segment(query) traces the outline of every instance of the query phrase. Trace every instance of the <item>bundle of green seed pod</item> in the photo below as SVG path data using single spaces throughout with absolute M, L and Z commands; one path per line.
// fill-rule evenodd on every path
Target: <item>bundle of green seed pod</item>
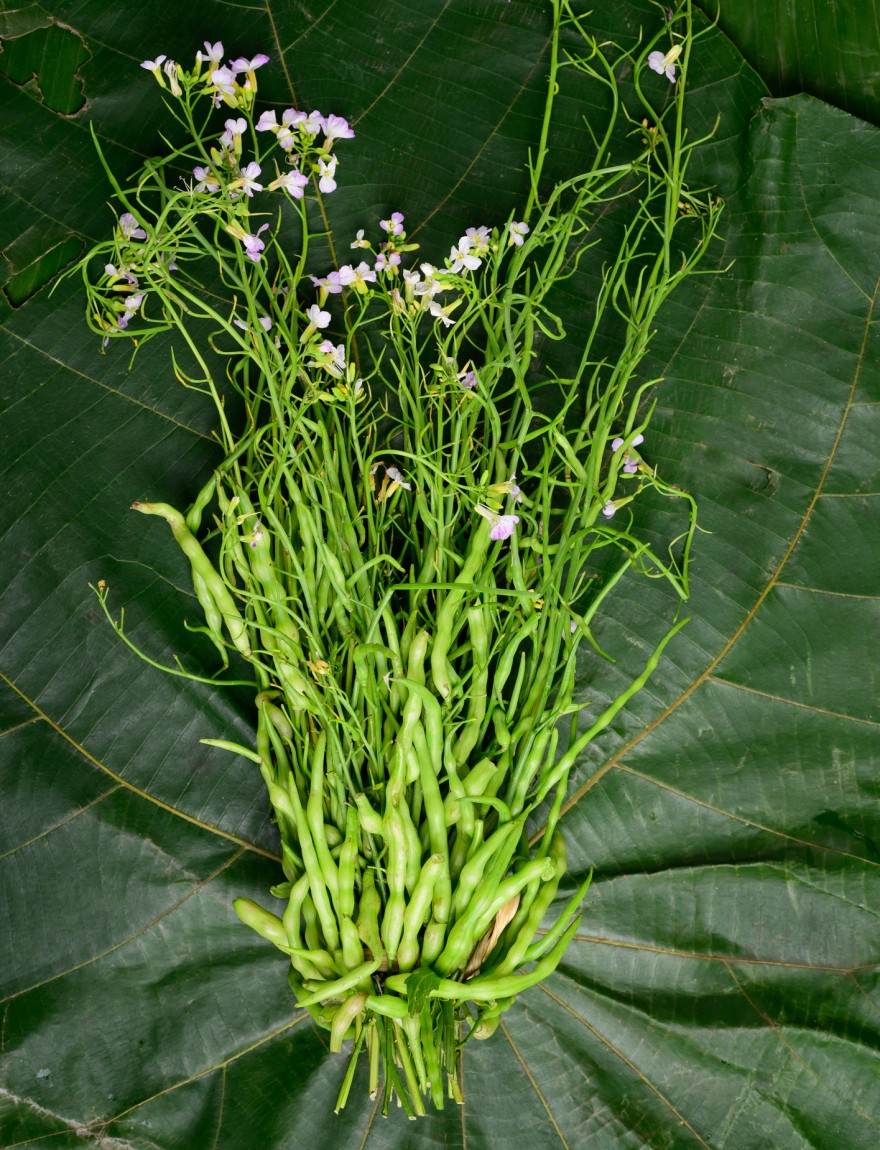
M 720 202 L 688 193 L 684 178 L 688 153 L 680 113 L 684 80 L 633 159 L 609 167 L 605 154 L 612 124 L 591 168 L 538 197 L 564 22 L 586 36 L 566 3 L 553 3 L 554 30 L 547 112 L 524 219 L 468 229 L 439 270 L 428 263 L 399 275 L 408 244 L 401 212 L 380 223 L 386 235 L 373 268 L 348 266 L 305 282 L 309 221 L 299 168 L 268 187 L 294 196 L 302 248 L 292 256 L 276 231 L 250 222 L 259 163 L 243 164 L 246 134 L 265 163 L 260 133 L 275 133 L 287 164 L 313 165 L 322 193 L 334 184 L 333 140 L 354 135 L 339 116 L 254 114 L 257 57 L 208 72 L 175 68 L 170 90 L 194 136 L 193 150 L 150 162 L 129 190 L 115 186 L 124 213 L 111 243 L 97 246 L 81 264 L 89 295 L 88 321 L 105 341 L 179 330 L 202 375 L 180 377 L 213 395 L 225 457 L 185 515 L 163 502 L 136 502 L 136 511 L 166 519 L 188 562 L 206 630 L 223 659 L 246 663 L 256 686 L 256 746 L 205 740 L 253 759 L 262 774 L 277 823 L 285 881 L 273 888 L 277 913 L 244 898 L 234 904 L 240 918 L 287 956 L 295 1001 L 330 1031 L 331 1050 L 353 1047 L 337 1102 L 345 1105 L 361 1055 L 367 1059 L 371 1095 L 384 1083 L 385 1109 L 395 1095 L 411 1116 L 461 1096 L 459 1061 L 463 1042 L 490 1036 L 516 996 L 554 971 L 578 928 L 588 875 L 546 924 L 567 868 L 560 823 L 572 770 L 584 750 L 649 678 L 683 619 L 673 624 L 630 685 L 585 724 L 574 682 L 588 644 L 599 664 L 593 620 L 621 578 L 633 572 L 666 579 L 683 600 L 695 518 L 692 500 L 666 483 L 639 455 L 650 415 L 638 377 L 664 299 L 700 263 L 714 234 Z M 573 375 L 535 377 L 535 336 L 564 337 L 550 294 L 576 265 L 601 206 L 627 195 L 634 199 L 618 255 L 604 270 L 585 347 Z M 683 501 L 687 516 L 675 555 L 662 556 L 636 534 L 626 507 L 645 489 Z M 228 380 L 244 401 L 245 428 L 235 433 L 220 385 L 192 335 L 193 321 L 210 321 L 212 350 L 229 358 Z M 205 99 L 233 104 L 241 113 L 213 149 L 196 129 L 193 108 Z M 607 312 L 626 319 L 616 364 L 591 356 L 592 342 Z M 670 21 L 679 49 L 665 70 L 685 69 L 693 36 L 686 2 Z M 186 153 L 204 161 L 197 186 L 171 187 L 169 166 Z M 568 62 L 613 87 L 614 70 L 588 37 L 589 55 Z M 344 342 L 325 340 L 332 294 L 341 297 Z M 650 61 L 648 44 L 634 59 L 637 78 Z M 249 64 L 247 85 L 237 84 L 235 64 Z M 96 255 L 105 269 L 96 284 L 91 271 Z M 604 580 L 587 572 L 601 555 Z M 687 238 L 673 258 L 678 227 Z M 195 275 L 207 261 L 212 281 Z

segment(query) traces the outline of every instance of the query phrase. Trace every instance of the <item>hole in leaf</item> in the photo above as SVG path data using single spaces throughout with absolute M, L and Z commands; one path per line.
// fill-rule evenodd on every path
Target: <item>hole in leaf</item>
M 84 87 L 77 70 L 90 56 L 80 37 L 70 30 L 52 24 L 23 34 L 14 34 L 3 39 L 3 51 L 0 57 L 0 72 L 16 83 L 33 92 L 47 108 L 62 114 L 69 115 L 77 113 L 85 106 Z

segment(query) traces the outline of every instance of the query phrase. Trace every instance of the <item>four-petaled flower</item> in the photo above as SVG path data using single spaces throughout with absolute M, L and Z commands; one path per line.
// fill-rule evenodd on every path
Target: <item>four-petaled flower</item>
M 332 270 L 326 277 L 320 278 L 309 275 L 314 286 L 320 289 L 324 297 L 328 294 L 337 294 L 341 293 L 343 285 L 340 280 L 340 275 L 338 271 Z
M 650 68 L 659 74 L 665 74 L 671 82 L 675 82 L 676 76 L 675 62 L 681 54 L 682 44 L 676 44 L 665 54 L 658 50 L 651 52 L 648 57 L 648 64 Z
M 269 62 L 269 56 L 259 53 L 251 60 L 241 57 L 230 62 L 230 67 L 236 74 L 240 72 L 253 73 L 255 69 Z
M 322 342 L 318 349 L 322 356 L 322 360 L 314 365 L 324 367 L 328 373 L 338 379 L 342 377 L 345 367 L 345 349 L 344 344 L 335 345 L 329 339 Z
M 275 190 L 280 187 L 289 193 L 293 198 L 302 198 L 304 194 L 304 189 L 308 183 L 308 178 L 296 169 L 292 169 L 276 179 L 268 185 L 268 190 Z
M 404 215 L 399 212 L 393 212 L 389 220 L 380 220 L 380 227 L 391 235 L 398 236 L 403 234 L 403 227 Z
M 339 283 L 344 287 L 350 286 L 356 291 L 363 294 L 369 290 L 368 283 L 377 281 L 376 271 L 370 268 L 366 261 L 361 261 L 356 269 L 349 264 L 340 267 L 338 273 Z
M 264 186 L 256 181 L 256 177 L 260 175 L 261 169 L 259 165 L 255 162 L 251 162 L 246 167 L 241 170 L 240 178 L 232 183 L 231 188 L 239 188 L 249 197 L 253 196 L 254 191 L 261 191 Z
M 229 119 L 225 121 L 225 131 L 220 137 L 220 144 L 225 148 L 234 148 L 237 155 L 240 155 L 241 149 L 241 137 L 247 129 L 247 121 L 243 118 Z
M 331 156 L 326 158 L 322 157 L 318 160 L 320 176 L 319 183 L 319 188 L 322 193 L 328 194 L 334 191 L 338 187 L 334 178 L 337 164 L 337 156 Z
M 219 190 L 219 185 L 214 174 L 209 167 L 198 166 L 193 169 L 193 174 L 199 182 L 195 185 L 194 192 L 213 192 Z
M 456 304 L 448 305 L 444 308 L 440 301 L 432 300 L 429 304 L 428 309 L 431 315 L 442 322 L 444 326 L 451 326 L 454 322 L 449 313 L 451 309 Z
M 211 82 L 218 91 L 230 97 L 234 96 L 235 92 L 235 72 L 224 66 L 213 70 L 210 75 Z
M 466 236 L 460 239 L 458 247 L 451 248 L 449 270 L 454 273 L 459 273 L 463 267 L 473 271 L 480 266 L 482 260 L 471 251 L 471 239 Z
M 637 458 L 630 456 L 628 452 L 624 456 L 623 472 L 627 474 L 635 474 L 639 469 L 639 462 Z M 622 437 L 617 437 L 612 442 L 612 452 L 617 452 L 623 445 L 625 441 Z M 644 441 L 644 435 L 638 434 L 632 440 L 630 446 L 634 448 Z
M 130 213 L 124 213 L 119 217 L 119 222 L 122 232 L 123 238 L 127 240 L 142 240 L 147 238 L 147 234 L 145 230 L 139 226 L 134 216 Z
M 222 42 L 217 42 L 213 44 L 205 40 L 204 45 L 206 51 L 204 55 L 200 51 L 196 53 L 198 62 L 207 62 L 210 66 L 212 70 L 220 66 L 224 51 Z
M 325 138 L 324 146 L 329 150 L 336 139 L 347 139 L 354 138 L 355 134 L 345 119 L 334 114 L 330 114 L 326 117 L 322 117 L 322 127 Z
M 245 249 L 245 253 L 253 262 L 258 263 L 261 258 L 261 254 L 265 247 L 265 243 L 259 237 L 262 232 L 268 228 L 269 224 L 262 224 L 255 234 L 245 234 L 240 237 Z
M 398 252 L 381 250 L 378 255 L 374 266 L 376 271 L 392 271 L 401 264 L 401 257 Z
M 515 222 L 510 225 L 508 241 L 516 246 L 522 246 L 525 236 L 530 230 L 529 226 L 525 221 Z
M 317 329 L 322 329 L 328 326 L 331 320 L 331 316 L 329 312 L 322 310 L 318 304 L 314 304 L 307 308 L 305 313 L 310 325 Z
M 473 509 L 490 523 L 490 539 L 497 541 L 505 540 L 513 534 L 516 526 L 519 522 L 519 517 L 511 514 L 500 515 L 484 505 L 477 503 Z

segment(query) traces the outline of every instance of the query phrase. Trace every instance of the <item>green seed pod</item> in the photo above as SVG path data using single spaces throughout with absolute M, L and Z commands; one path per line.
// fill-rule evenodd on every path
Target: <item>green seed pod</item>
M 194 570 L 198 571 L 223 617 L 232 642 L 244 657 L 249 659 L 251 655 L 247 634 L 247 627 L 232 596 L 193 534 L 188 529 L 182 515 L 169 505 L 162 503 L 135 502 L 130 506 L 142 514 L 160 516 L 168 523 L 176 540 L 189 559 Z
M 381 900 L 375 885 L 373 870 L 368 868 L 364 872 L 363 883 L 356 924 L 359 937 L 368 948 L 372 957 L 381 959 L 383 955 L 383 947 L 381 942 L 378 915 L 381 908 Z
M 213 499 L 216 491 L 216 475 L 212 475 L 197 496 L 186 515 L 186 525 L 189 531 L 195 534 L 200 528 L 204 511 Z
M 249 899 L 240 897 L 233 900 L 233 907 L 241 921 L 263 937 L 269 940 L 280 949 L 286 950 L 288 946 L 288 938 L 282 921 L 279 917 L 264 909 Z
M 419 955 L 418 934 L 431 913 L 431 902 L 435 883 L 444 870 L 446 863 L 444 856 L 438 854 L 430 857 L 422 867 L 405 912 L 403 922 L 403 934 L 397 956 L 399 969 L 410 970 L 418 963 Z
M 339 1008 L 334 1016 L 331 1028 L 330 1051 L 338 1053 L 342 1048 L 342 1043 L 350 1027 L 356 1018 L 364 1012 L 368 996 L 365 992 L 350 996 Z

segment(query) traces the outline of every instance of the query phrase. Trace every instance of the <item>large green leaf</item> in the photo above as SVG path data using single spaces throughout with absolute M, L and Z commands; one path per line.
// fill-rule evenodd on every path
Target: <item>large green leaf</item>
M 880 8 L 876 0 L 851 0 L 838 3 L 826 0 L 704 0 L 703 9 L 715 19 L 777 96 L 809 92 L 876 124 L 880 121 Z
M 694 130 L 722 115 L 717 140 L 702 153 L 702 178 L 723 190 L 730 206 L 719 264 L 736 259 L 727 275 L 693 282 L 666 310 L 649 371 L 665 375 L 644 456 L 700 499 L 701 516 L 690 624 L 669 649 L 661 672 L 583 759 L 564 821 L 574 884 L 589 865 L 596 869 L 583 929 L 557 975 L 522 999 L 491 1042 L 466 1048 L 464 1109 L 409 1125 L 399 1113 L 384 1121 L 357 1087 L 343 1116 L 331 1115 L 343 1067 L 307 1018 L 293 1011 L 282 960 L 234 919 L 232 897 L 262 898 L 279 873 L 261 780 L 249 764 L 198 744 L 206 736 L 251 740 L 249 693 L 173 681 L 136 660 L 105 626 L 86 583 L 107 579 L 135 640 L 166 662 L 174 652 L 195 668 L 211 666 L 209 645 L 181 630 L 180 615 L 193 613 L 186 572 L 172 542 L 126 510 L 145 495 L 185 504 L 216 460 L 203 398 L 180 389 L 156 340 L 130 365 L 86 336 L 76 284 L 42 288 L 70 251 L 108 232 L 107 193 L 86 128 L 91 119 L 115 168 L 128 171 L 156 145 L 162 118 L 141 59 L 163 51 L 187 60 L 207 35 L 236 52 L 272 51 L 277 66 L 261 94 L 289 104 L 288 77 L 301 103 L 350 115 L 359 131 L 331 209 L 339 242 L 387 211 L 402 207 L 427 250 L 443 251 L 465 224 L 500 221 L 522 192 L 524 159 L 540 111 L 549 15 L 540 2 L 286 5 L 243 9 L 203 0 L 189 9 L 53 2 L 3 17 L 18 62 L 4 71 L 2 250 L 6 259 L 3 342 L 4 593 L 2 627 L 2 988 L 0 1144 L 62 1150 L 96 1144 L 146 1150 L 352 1146 L 553 1147 L 874 1150 L 878 1143 L 878 992 L 877 637 L 880 379 L 875 295 L 880 237 L 880 137 L 875 130 L 807 97 L 774 102 L 719 33 L 702 41 L 691 94 Z M 619 664 L 584 659 L 582 688 L 598 706 L 642 661 L 672 608 L 663 591 L 625 581 L 600 634 Z M 563 87 L 555 168 L 575 170 L 580 114 L 599 114 L 588 89 Z M 656 26 L 656 8 L 617 0 L 597 22 L 597 34 L 626 38 Z M 562 299 L 575 343 L 591 283 L 589 268 Z M 648 527 L 664 533 L 667 511 L 658 506 Z

